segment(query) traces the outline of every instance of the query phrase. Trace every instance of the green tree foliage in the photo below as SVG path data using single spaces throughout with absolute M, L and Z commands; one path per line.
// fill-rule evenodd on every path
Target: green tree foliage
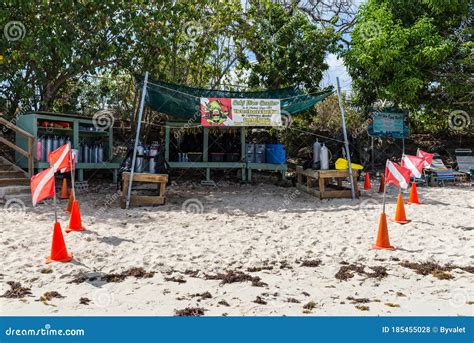
M 240 68 L 251 71 L 247 81 L 251 87 L 277 88 L 296 85 L 308 91 L 318 90 L 323 71 L 328 67 L 324 61 L 326 52 L 334 49 L 337 36 L 332 27 L 319 27 L 311 23 L 309 18 L 297 7 L 286 7 L 274 2 L 261 2 L 255 1 L 249 8 L 240 22 L 240 39 L 245 48 L 239 56 Z
M 22 0 L 9 2 L 0 8 L 0 21 L 2 28 L 12 22 L 19 23 L 21 32 L 20 39 L 9 40 L 4 37 L 0 40 L 0 53 L 2 57 L 0 68 L 0 89 L 2 98 L 8 99 L 10 115 L 19 107 L 46 110 L 77 110 L 85 100 L 93 100 L 88 96 L 94 88 L 98 98 L 86 105 L 90 108 L 100 102 L 101 92 L 96 89 L 103 87 L 104 82 L 84 79 L 84 75 L 103 75 L 113 77 L 127 71 L 130 76 L 149 70 L 152 76 L 170 81 L 202 85 L 218 82 L 236 59 L 230 39 L 232 32 L 232 20 L 240 11 L 240 1 L 234 0 L 225 2 L 209 0 L 167 1 L 152 2 L 115 0 L 111 1 L 92 0 L 84 1 L 33 1 Z
M 437 113 L 458 109 L 472 112 L 472 102 L 468 100 L 472 95 L 472 62 L 472 29 L 469 25 L 472 19 L 468 0 L 441 1 L 437 0 L 369 0 L 360 9 L 352 36 L 351 47 L 343 54 L 352 79 L 357 101 L 361 105 L 372 106 L 376 100 L 387 100 L 398 106 L 419 110 L 425 113 Z

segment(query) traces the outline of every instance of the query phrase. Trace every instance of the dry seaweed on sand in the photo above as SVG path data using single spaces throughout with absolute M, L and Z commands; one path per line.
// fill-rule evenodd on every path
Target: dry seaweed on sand
M 340 280 L 345 281 L 353 277 L 354 277 L 355 273 L 365 275 L 370 278 L 375 278 L 382 279 L 388 275 L 386 267 L 381 266 L 377 266 L 369 267 L 373 272 L 365 272 L 365 266 L 358 264 L 343 264 L 335 275 L 335 278 Z
M 145 268 L 139 267 L 133 267 L 122 273 L 122 274 L 126 276 L 133 276 L 137 278 L 151 278 L 153 277 L 155 273 L 153 272 L 148 272 L 143 269 Z
M 387 270 L 386 267 L 380 266 L 375 266 L 371 267 L 368 267 L 373 270 L 373 273 L 369 273 L 365 272 L 366 275 L 371 278 L 378 278 L 380 279 L 385 277 L 388 276 Z
M 49 291 L 51 292 L 46 292 L 40 297 L 40 301 L 44 301 L 43 302 L 52 300 L 54 298 L 65 298 L 65 296 L 63 296 L 59 293 L 56 291 Z
M 352 304 L 356 304 L 367 303 L 371 302 L 371 300 L 367 298 L 355 298 L 351 296 L 350 296 L 345 299 L 352 301 L 351 302 Z
M 301 303 L 300 301 L 295 298 L 288 298 L 287 301 L 289 303 Z
M 222 300 L 217 303 L 220 305 L 227 306 L 229 307 L 230 305 L 226 300 Z
M 201 300 L 208 299 L 212 298 L 212 296 L 210 292 L 208 291 L 201 293 L 192 294 L 191 297 L 199 297 L 200 299 Z
M 258 267 L 249 267 L 247 268 L 247 272 L 259 272 L 263 270 L 273 270 L 273 266 L 262 266 Z
M 116 274 L 113 273 L 109 274 L 104 274 L 101 278 L 102 280 L 107 282 L 107 283 L 111 282 L 114 283 L 118 283 L 124 281 L 126 277 L 127 276 L 122 273 L 123 274 Z
M 317 267 L 321 264 L 321 260 L 303 260 L 301 264 L 302 267 Z
M 2 295 L 0 297 L 11 298 L 22 298 L 28 295 L 31 295 L 31 289 L 26 287 L 22 287 L 20 283 L 12 281 L 8 281 L 7 283 L 10 287 L 10 290 L 8 290 Z
M 203 308 L 199 308 L 187 307 L 187 308 L 180 310 L 175 310 L 175 316 L 202 316 L 204 315 L 204 311 L 207 311 Z
M 184 274 L 194 278 L 198 278 L 197 277 L 199 273 L 199 270 L 192 270 L 188 269 L 184 271 Z
M 441 280 L 447 280 L 455 278 L 448 272 L 454 269 L 460 267 L 449 265 L 443 266 L 433 262 L 424 262 L 420 263 L 405 261 L 399 264 L 406 268 L 412 269 L 418 274 L 425 276 L 430 274 L 435 277 Z
M 81 297 L 79 300 L 79 303 L 82 305 L 89 305 L 89 304 L 91 300 L 89 298 L 85 297 Z
M 317 305 L 314 301 L 310 301 L 302 307 L 304 308 L 303 309 L 311 311 L 312 310 L 317 307 Z
M 394 308 L 399 307 L 401 306 L 399 304 L 391 303 L 385 303 L 386 306 Z
M 243 282 L 252 281 L 252 286 L 261 287 L 268 285 L 261 281 L 260 277 L 254 276 L 256 277 L 244 273 L 240 271 L 235 271 L 229 270 L 225 274 L 219 273 L 215 275 L 210 275 L 206 274 L 205 277 L 206 280 L 221 280 L 220 285 L 239 282 Z
M 343 264 L 335 275 L 335 278 L 344 281 L 349 279 L 353 277 L 354 276 L 354 272 L 359 273 L 359 274 L 364 273 L 364 266 L 353 264 L 348 264 L 350 265 Z
M 257 296 L 255 300 L 253 302 L 258 304 L 265 305 L 268 303 L 264 300 L 263 299 L 262 297 L 258 296 Z
M 368 311 L 371 309 L 367 306 L 363 305 L 356 305 L 355 308 L 361 311 Z
M 186 283 L 186 280 L 181 276 L 176 277 L 172 276 L 174 277 L 164 277 L 165 281 L 169 281 L 179 283 L 179 284 Z
M 48 268 L 44 268 L 40 270 L 40 273 L 45 274 L 49 274 L 53 272 L 53 269 L 50 267 L 46 267 Z

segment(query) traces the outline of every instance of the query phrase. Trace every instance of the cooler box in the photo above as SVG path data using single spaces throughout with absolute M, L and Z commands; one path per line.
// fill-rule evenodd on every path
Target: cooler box
M 272 164 L 285 164 L 286 162 L 286 153 L 284 145 L 280 144 L 267 144 L 266 147 L 266 162 Z

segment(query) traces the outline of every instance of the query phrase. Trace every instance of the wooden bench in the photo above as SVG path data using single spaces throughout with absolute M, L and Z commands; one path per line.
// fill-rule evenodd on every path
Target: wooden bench
M 321 199 L 326 198 L 352 198 L 352 193 L 350 187 L 348 188 L 342 186 L 342 182 L 349 177 L 349 170 L 322 170 L 304 169 L 300 166 L 297 166 L 296 170 L 297 178 L 297 188 L 314 195 Z M 353 170 L 353 182 L 355 190 L 355 194 L 357 198 L 360 196 L 360 192 L 358 188 L 357 180 L 359 172 L 358 170 Z
M 150 183 L 154 183 L 158 185 L 158 195 L 131 195 L 130 200 L 130 206 L 134 206 L 141 205 L 146 206 L 161 205 L 165 204 L 166 199 L 165 196 L 166 189 L 166 185 L 168 181 L 168 175 L 164 174 L 133 173 L 133 182 Z M 122 175 L 122 187 L 121 204 L 121 208 L 125 208 L 128 191 L 130 176 L 130 172 L 124 172 Z

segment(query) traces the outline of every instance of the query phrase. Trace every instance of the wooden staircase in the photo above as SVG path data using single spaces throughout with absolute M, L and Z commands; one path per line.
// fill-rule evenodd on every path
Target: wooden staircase
M 6 138 L 3 134 L 3 130 L 0 131 L 0 143 L 2 143 L 27 159 L 28 163 L 28 172 L 26 172 L 21 168 L 3 157 L 0 156 L 0 203 L 4 203 L 13 198 L 31 204 L 30 186 L 29 188 L 30 178 L 34 172 L 34 155 L 33 150 L 35 138 L 29 133 L 16 126 L 13 122 L 8 121 L 0 116 L 0 126 L 12 131 L 17 135 L 21 135 L 27 139 L 28 145 L 27 150 L 21 148 Z
M 30 181 L 28 173 L 27 173 L 17 166 L 0 156 L 0 204 L 5 203 L 11 199 L 17 199 L 21 200 L 26 204 L 31 204 L 30 185 Z

